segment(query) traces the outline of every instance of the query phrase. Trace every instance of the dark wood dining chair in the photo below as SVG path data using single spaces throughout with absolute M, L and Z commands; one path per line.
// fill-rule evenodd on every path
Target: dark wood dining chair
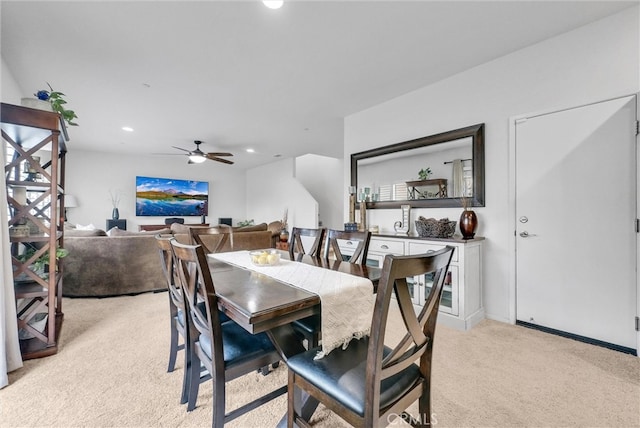
M 291 260 L 295 260 L 296 255 L 308 255 L 317 258 L 321 257 L 322 245 L 326 228 L 305 228 L 293 227 L 290 236 L 288 249 Z M 304 246 L 303 239 L 307 241 L 307 247 Z
M 338 260 L 358 264 L 366 264 L 367 255 L 372 232 L 366 231 L 348 231 L 328 229 L 326 235 L 324 253 L 324 258 L 330 258 L 331 253 Z M 342 253 L 340 246 L 340 241 L 343 241 L 345 246 L 353 249 L 353 254 L 345 257 Z
M 175 369 L 178 351 L 185 349 L 187 341 L 187 331 L 186 324 L 188 321 L 186 314 L 182 292 L 180 284 L 175 267 L 171 242 L 174 238 L 173 235 L 167 235 L 157 234 L 156 239 L 163 273 L 167 283 L 169 300 L 170 328 L 170 348 L 168 368 L 167 372 L 173 372 Z M 180 402 L 183 404 L 187 402 L 187 379 L 185 370 L 183 376 L 183 384 Z M 186 366 L 186 354 L 185 356 L 185 368 Z
M 290 357 L 287 362 L 289 370 L 288 385 L 288 428 L 295 423 L 301 426 L 309 426 L 299 417 L 300 397 L 303 390 L 353 426 L 361 427 L 384 426 L 390 425 L 395 418 L 400 417 L 416 426 L 431 427 L 431 407 L 430 403 L 432 354 L 437 315 L 444 282 L 454 248 L 448 246 L 433 253 L 404 256 L 387 255 L 384 261 L 373 313 L 370 335 L 360 340 L 352 340 L 346 349 L 337 348 L 321 359 L 315 360 L 317 348 Z M 402 339 L 392 348 L 384 346 L 385 332 L 392 293 L 396 296 L 406 333 Z M 431 290 L 422 310 L 416 315 L 409 292 L 407 278 L 418 276 L 423 277 L 430 272 L 434 274 Z M 406 409 L 418 399 L 419 415 L 414 417 L 406 413 Z
M 219 226 L 206 227 L 190 228 L 191 245 L 202 245 L 206 253 L 218 253 L 224 251 L 233 251 L 234 247 L 233 236 L 233 229 L 227 225 L 217 225 Z M 229 246 L 226 245 L 228 241 Z
M 221 323 L 218 309 L 218 300 L 204 250 L 201 245 L 187 245 L 178 243 L 174 239 L 171 243 L 175 256 L 177 267 L 190 320 L 188 337 L 192 338 L 188 344 L 188 402 L 187 411 L 195 409 L 201 379 L 200 368 L 202 364 L 210 374 L 213 390 L 213 410 L 212 427 L 219 427 L 245 413 L 285 393 L 288 387 L 283 386 L 225 414 L 225 390 L 226 382 L 280 361 L 280 357 L 267 335 L 263 333 L 252 335 L 233 321 Z
M 175 369 L 178 352 L 187 348 L 189 330 L 187 326 L 189 321 L 185 307 L 185 302 L 182 293 L 181 283 L 178 276 L 178 272 L 175 266 L 171 241 L 175 239 L 172 234 L 157 234 L 156 239 L 163 271 L 168 286 L 170 325 L 170 348 L 168 368 L 167 371 L 172 373 Z M 187 373 L 186 369 L 187 361 L 187 356 L 185 350 L 184 362 L 183 383 L 180 402 L 183 404 L 188 402 Z M 230 318 L 222 312 L 219 313 L 221 323 L 230 321 Z M 201 309 L 204 309 L 204 303 L 200 302 Z
M 355 264 L 366 264 L 369 245 L 371 237 L 371 232 L 367 231 L 344 231 L 332 229 L 327 229 L 326 234 L 323 256 L 327 260 L 332 257 L 339 261 L 343 261 Z M 314 315 L 303 319 L 297 320 L 292 323 L 293 328 L 302 338 L 307 340 L 309 349 L 318 346 L 320 342 L 321 332 L 321 315 Z M 340 241 L 350 245 L 354 250 L 352 256 L 343 256 L 340 247 Z

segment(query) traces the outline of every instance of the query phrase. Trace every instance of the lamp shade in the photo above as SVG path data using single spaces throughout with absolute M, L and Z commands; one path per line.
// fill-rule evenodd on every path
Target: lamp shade
M 65 208 L 71 208 L 78 207 L 79 205 L 77 199 L 72 195 L 65 195 Z

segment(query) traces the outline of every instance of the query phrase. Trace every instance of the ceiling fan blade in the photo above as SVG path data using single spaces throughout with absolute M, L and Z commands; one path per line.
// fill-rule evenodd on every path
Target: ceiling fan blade
M 176 146 L 172 146 L 173 148 L 184 151 L 188 153 L 191 153 L 192 151 L 182 148 Z
M 207 156 L 207 158 L 211 160 L 216 161 L 227 164 L 232 164 L 235 162 L 226 159 L 220 158 L 218 158 L 214 156 Z
M 207 156 L 215 156 L 213 157 L 220 156 L 232 156 L 234 155 L 230 153 L 218 152 L 211 152 L 207 153 Z

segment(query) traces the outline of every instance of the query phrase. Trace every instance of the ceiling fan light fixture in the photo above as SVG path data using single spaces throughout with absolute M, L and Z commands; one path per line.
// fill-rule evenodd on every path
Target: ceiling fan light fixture
M 284 2 L 282 1 L 284 0 L 263 0 L 263 4 L 267 7 L 271 9 L 278 9 L 282 7 Z
M 189 160 L 194 163 L 202 163 L 206 161 L 206 157 L 201 155 L 189 155 Z

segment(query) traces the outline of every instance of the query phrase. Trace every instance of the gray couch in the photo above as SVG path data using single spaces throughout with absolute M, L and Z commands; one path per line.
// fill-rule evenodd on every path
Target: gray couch
M 179 242 L 189 243 L 188 229 L 183 225 L 172 225 L 172 229 L 148 232 L 130 232 L 111 229 L 109 237 L 104 231 L 81 231 L 65 230 L 64 246 L 70 253 L 63 259 L 64 269 L 62 292 L 64 297 L 103 297 L 138 294 L 145 292 L 166 290 L 166 284 L 163 276 L 155 238 L 156 233 L 173 233 Z M 262 230 L 234 230 L 234 248 L 239 251 L 272 247 L 273 235 L 265 226 Z M 224 247 L 222 251 L 230 250 L 230 247 Z

